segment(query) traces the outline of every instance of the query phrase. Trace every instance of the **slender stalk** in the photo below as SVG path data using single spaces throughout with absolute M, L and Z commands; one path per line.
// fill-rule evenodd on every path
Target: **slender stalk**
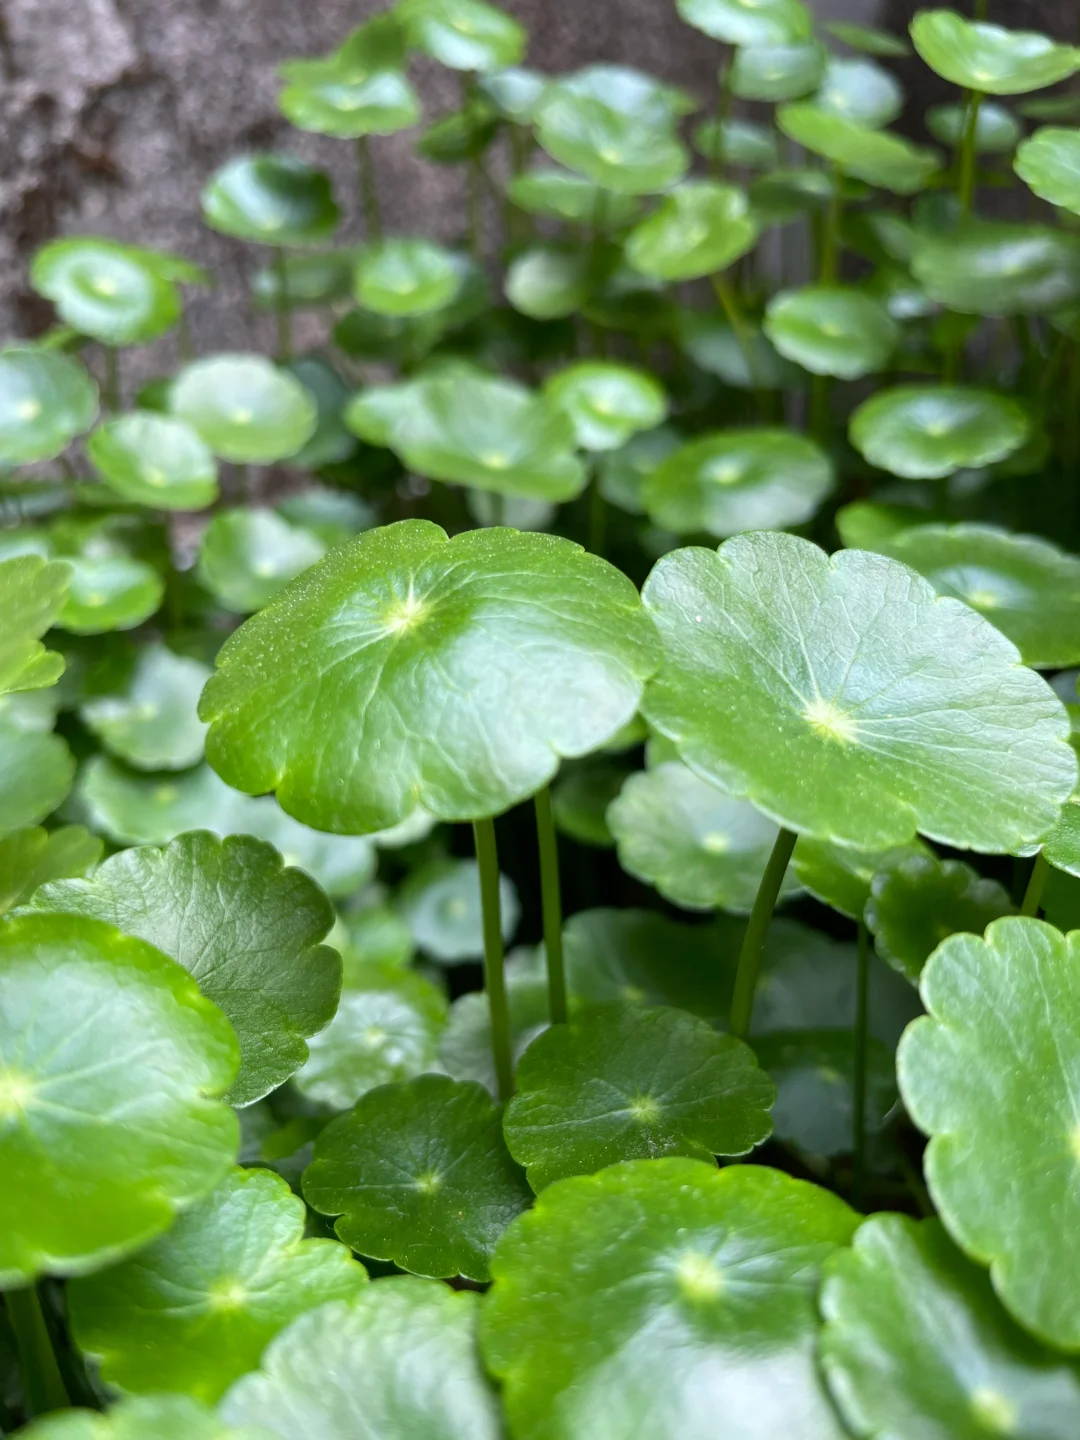
M 976 141 L 978 115 L 983 98 L 982 92 L 970 91 L 968 98 L 967 112 L 959 157 L 958 193 L 962 216 L 971 215 L 975 197 L 977 176 Z
M 1025 892 L 1021 908 L 1021 916 L 1035 917 L 1038 912 L 1049 875 L 1049 865 L 1041 850 L 1036 857 Z
M 178 327 L 178 347 L 181 360 L 186 363 L 192 359 L 194 352 L 189 319 L 186 305 L 183 305 L 180 312 Z
M 853 1043 L 853 1099 L 852 1103 L 853 1157 L 852 1201 L 857 1208 L 862 1208 L 865 1190 L 866 1172 L 866 1110 L 867 1086 L 869 955 L 869 937 L 865 923 L 860 919 L 858 925 L 856 1003 Z
M 277 279 L 276 312 L 277 334 L 277 357 L 280 362 L 287 363 L 292 359 L 293 352 L 291 315 L 289 307 L 289 289 L 286 252 L 279 248 L 275 253 L 274 265 Z
M 834 167 L 832 174 L 832 187 L 825 217 L 819 266 L 819 283 L 823 285 L 834 284 L 838 277 L 843 213 L 843 175 L 839 167 Z
M 731 72 L 735 51 L 733 46 L 726 46 L 718 70 L 718 83 L 717 104 L 715 116 L 716 132 L 716 141 L 709 160 L 710 170 L 714 178 L 721 179 L 724 175 L 726 160 L 723 145 L 724 126 L 730 117 L 733 97 L 731 86 Z
M 70 1402 L 56 1358 L 36 1288 L 30 1287 L 5 1293 L 5 1303 L 15 1339 L 25 1383 L 29 1408 L 34 1416 L 68 1407 Z
M 370 148 L 367 136 L 359 136 L 356 142 L 361 206 L 364 220 L 366 238 L 371 242 L 377 242 L 381 240 L 383 232 L 381 210 Z
M 562 936 L 562 914 L 557 842 L 549 787 L 545 786 L 534 797 L 538 838 L 544 942 L 547 967 L 550 1018 L 553 1023 L 565 1023 L 568 1017 L 567 995 Z
M 499 1099 L 508 1099 L 513 1090 L 513 1065 L 510 1020 L 505 982 L 499 887 L 499 873 L 494 822 L 490 819 L 474 821 L 474 840 L 480 878 L 484 950 L 484 976 L 490 1011 L 493 1056 Z
M 587 548 L 591 553 L 604 558 L 607 526 L 607 505 L 600 487 L 600 477 L 598 471 L 594 469 L 588 488 L 588 525 Z
M 781 828 L 761 880 L 742 945 L 735 982 L 730 1015 L 730 1031 L 736 1038 L 745 1039 L 749 1033 L 757 980 L 770 921 L 797 837 L 795 833 Z
M 105 368 L 105 372 L 102 398 L 107 409 L 116 413 L 120 408 L 121 402 L 121 392 L 119 358 L 119 352 L 112 346 L 104 344 L 103 349 Z
M 711 278 L 712 287 L 731 327 L 747 367 L 759 411 L 764 412 L 765 398 L 759 375 L 750 328 L 734 291 L 722 273 L 716 273 Z

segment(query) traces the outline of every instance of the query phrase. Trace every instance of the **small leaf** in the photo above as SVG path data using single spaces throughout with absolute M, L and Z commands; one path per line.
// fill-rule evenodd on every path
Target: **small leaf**
M 962 313 L 995 316 L 1051 313 L 1080 299 L 1080 236 L 1047 227 L 966 219 L 944 233 L 918 232 L 911 262 L 912 274 L 930 299 Z
M 110 488 L 125 500 L 162 510 L 198 510 L 211 505 L 218 496 L 217 467 L 212 452 L 192 427 L 180 420 L 164 415 L 138 411 L 107 420 L 89 437 L 86 448 L 88 459 Z
M 558 1435 L 561 1440 L 625 1440 L 646 1435 L 716 1440 L 718 1415 L 729 1440 L 788 1434 L 807 1440 L 840 1440 L 842 1433 L 815 1367 L 816 1291 L 820 1266 L 830 1253 L 850 1240 L 858 1219 L 837 1197 L 779 1172 L 746 1165 L 718 1169 L 694 1160 L 672 1158 L 615 1165 L 595 1176 L 570 1178 L 552 1186 L 508 1229 L 491 1264 L 495 1283 L 484 1307 L 481 1343 L 489 1368 L 502 1383 L 508 1422 L 518 1440 Z M 552 1275 L 573 1274 L 573 1287 L 552 1285 Z
M 1000 461 L 1017 451 L 1029 437 L 1031 421 L 1022 404 L 995 392 L 953 385 L 930 386 L 902 386 L 884 390 L 864 402 L 853 414 L 850 424 L 850 440 L 871 464 L 907 479 L 933 479 L 945 477 L 962 468 L 976 468 Z
M 830 57 L 821 87 L 812 101 L 819 108 L 871 129 L 879 129 L 892 123 L 901 113 L 904 103 L 903 89 L 890 72 L 870 59 L 846 59 Z
M 1025 93 L 1055 84 L 1080 70 L 1080 50 L 1068 45 L 1059 45 L 1039 33 L 1011 30 L 990 23 L 969 21 L 953 11 L 941 9 L 919 12 L 911 24 L 911 36 L 918 54 L 932 70 L 951 82 L 968 90 L 997 95 Z
M 293 524 L 272 510 L 239 508 L 219 512 L 212 518 L 201 539 L 196 570 L 198 580 L 226 610 L 245 615 L 263 608 L 291 581 L 325 555 L 327 544 L 306 526 Z
M 799 99 L 809 94 L 819 86 L 825 74 L 827 59 L 825 49 L 814 39 L 805 39 L 786 43 L 756 43 L 736 49 L 731 63 L 729 82 L 733 94 L 743 99 L 774 103 Z
M 810 38 L 812 30 L 812 19 L 809 9 L 799 0 L 677 0 L 677 9 L 683 20 L 712 38 L 740 47 L 784 45 Z
M 317 423 L 317 408 L 311 395 L 298 380 L 259 355 L 223 354 L 194 361 L 181 371 L 170 389 L 170 408 L 196 431 L 216 455 L 239 464 L 270 464 L 293 455 L 311 438 Z
M 851 1153 L 853 1142 L 853 1098 L 856 1070 L 852 1029 L 779 1032 L 754 1039 L 754 1049 L 762 1066 L 775 1083 L 777 1093 L 772 1115 L 775 1138 L 810 1155 L 829 1157 Z M 881 1132 L 897 1098 L 892 1051 L 873 1035 L 867 1041 L 864 1126 L 869 1134 Z
M 0 350 L 0 465 L 13 466 L 53 459 L 65 451 L 73 439 L 90 428 L 98 414 L 98 394 L 96 385 L 79 362 L 59 352 L 27 347 L 10 347 Z
M 798 290 L 780 292 L 769 303 L 762 327 L 780 354 L 814 373 L 854 379 L 886 369 L 901 334 L 884 303 L 849 286 L 808 286 Z
M 423 867 L 414 872 L 402 886 L 397 897 L 397 909 L 409 928 L 416 945 L 431 958 L 446 966 L 482 958 L 483 942 L 479 868 L 475 860 L 442 860 Z M 503 874 L 499 881 L 500 912 L 503 939 L 506 943 L 512 938 L 520 916 L 520 906 L 513 882 Z
M 527 1170 L 529 1182 L 537 1192 L 565 1176 L 592 1173 L 617 1161 L 683 1154 L 706 1160 L 715 1155 L 744 1155 L 770 1135 L 772 1127 L 768 1113 L 776 1093 L 748 1046 L 730 1036 L 717 1033 L 706 1021 L 676 1009 L 616 1005 L 588 1008 L 567 1024 L 550 1027 L 528 1047 L 517 1069 L 518 1092 L 508 1106 L 504 1126 L 509 1151 Z
M 915 145 L 900 136 L 881 130 L 872 130 L 812 103 L 785 104 L 777 111 L 777 123 L 785 135 L 813 153 L 831 162 L 847 175 L 902 195 L 914 194 L 925 188 L 939 169 L 940 157 L 936 151 Z
M 668 408 L 667 398 L 660 383 L 645 371 L 606 361 L 581 361 L 557 372 L 548 378 L 544 392 L 550 402 L 571 421 L 577 446 L 590 451 L 605 451 L 620 448 L 635 432 L 652 430 L 666 419 Z
M 543 244 L 531 246 L 516 257 L 508 266 L 505 282 L 506 297 L 512 306 L 521 313 L 537 320 L 548 320 L 570 316 L 581 309 L 592 288 L 590 256 L 574 248 Z
M 1023 136 L 1023 126 L 1006 107 L 985 99 L 980 105 L 976 119 L 974 146 L 977 154 L 1007 153 L 1013 151 Z M 956 148 L 962 143 L 968 119 L 968 107 L 961 104 L 948 104 L 930 107 L 925 116 L 926 125 L 933 136 L 943 144 Z
M 37 824 L 51 814 L 67 797 L 75 776 L 75 762 L 64 739 L 51 733 L 20 729 L 9 720 L 0 718 L 0 834 Z
M 41 828 L 21 828 L 0 838 L 0 915 L 29 898 L 41 886 L 53 880 L 83 876 L 95 867 L 102 854 L 103 843 L 79 825 L 69 825 L 49 833 Z
M 355 299 L 369 311 L 394 316 L 404 316 L 422 314 L 442 309 L 456 298 L 464 281 L 462 258 L 441 246 L 421 238 L 395 238 L 364 248 L 360 253 L 354 273 Z
M 181 836 L 163 849 L 141 848 L 124 851 L 103 863 L 93 879 L 52 882 L 34 895 L 32 909 L 92 917 L 150 944 L 179 963 L 232 1024 L 239 1039 L 242 1064 L 228 1097 L 233 1105 L 247 1105 L 281 1084 L 308 1059 L 306 1039 L 325 1027 L 334 1015 L 341 984 L 341 964 L 336 953 L 319 943 L 332 925 L 332 908 L 308 876 L 283 867 L 279 856 L 267 845 L 244 834 L 220 840 L 202 830 Z
M 100 555 L 76 555 L 67 558 L 70 568 L 68 590 L 63 607 L 55 622 L 57 628 L 79 635 L 99 635 L 114 630 L 128 630 L 140 625 L 157 611 L 164 597 L 164 580 L 150 564 L 122 553 Z
M 779 151 L 774 131 L 765 127 L 746 120 L 729 118 L 724 120 L 711 119 L 701 122 L 693 131 L 693 145 L 704 158 L 750 169 L 772 170 L 779 166 Z
M 1069 1440 L 1080 1428 L 1080 1384 L 1074 1367 L 1043 1349 L 1017 1326 L 999 1304 L 984 1273 L 955 1249 L 936 1220 L 914 1221 L 904 1215 L 874 1215 L 859 1228 L 851 1249 L 838 1252 L 825 1263 L 821 1305 L 826 1322 L 821 1341 L 822 1364 L 832 1395 L 853 1436 L 918 1435 L 921 1440 L 979 1440 L 995 1433 Z
M 929 1014 L 908 1028 L 897 1055 L 901 1094 L 914 1122 L 931 1137 L 924 1164 L 927 1183 L 946 1228 L 969 1255 L 990 1268 L 995 1289 L 1013 1315 L 1040 1338 L 1063 1349 L 1080 1348 L 1080 1192 L 1075 1181 L 1080 1160 L 1080 1134 L 1074 1101 L 1076 1068 L 1080 1062 L 1080 932 L 1066 938 L 1043 921 L 1009 917 L 992 923 L 984 938 L 955 934 L 941 945 L 924 968 L 920 989 Z
M 170 1230 L 132 1259 L 102 1273 L 71 1282 L 68 1292 L 73 1330 L 79 1347 L 98 1361 L 104 1381 L 134 1394 L 176 1390 L 213 1404 L 237 1378 L 256 1368 L 266 1345 L 298 1315 L 330 1300 L 347 1299 L 366 1283 L 367 1273 L 334 1241 L 304 1238 L 304 1208 L 282 1179 L 265 1170 L 232 1170 L 212 1193 L 181 1215 Z
M 825 29 L 836 38 L 853 49 L 884 58 L 902 58 L 910 55 L 910 48 L 903 40 L 889 32 L 876 28 L 848 22 L 833 22 L 825 25 Z
M 481 0 L 401 0 L 396 12 L 406 24 L 412 43 L 446 66 L 461 71 L 486 72 L 516 65 L 523 54 L 526 38 L 525 28 L 503 11 Z
M 329 178 L 297 158 L 283 155 L 239 155 L 230 160 L 213 175 L 202 193 L 203 219 L 211 228 L 236 238 L 276 246 L 304 246 L 318 243 L 331 236 L 340 218 Z
M 173 280 L 163 273 L 153 253 L 101 237 L 81 236 L 48 242 L 34 254 L 29 277 L 34 291 L 53 302 L 61 319 L 75 330 L 113 347 L 150 342 L 172 329 L 179 318 L 183 302 Z
M 24 554 L 0 561 L 0 610 L 4 617 L 3 630 L 0 634 L 0 695 L 52 686 L 64 671 L 64 661 L 61 655 L 46 650 L 39 640 L 54 622 L 64 603 L 71 572 L 66 562 L 49 562 L 35 554 Z
M 872 880 L 876 874 L 907 859 L 929 853 L 923 842 L 877 851 L 845 846 L 804 835 L 799 838 L 793 854 L 792 868 L 798 880 L 814 897 L 852 919 L 861 919 L 870 896 Z
M 721 272 L 753 248 L 759 233 L 744 192 L 735 186 L 708 181 L 687 181 L 669 193 L 654 212 L 632 231 L 626 242 L 626 257 L 632 268 L 652 279 L 668 282 L 693 279 Z
M 335 1120 L 317 1137 L 314 1160 L 304 1173 L 304 1196 L 318 1213 L 338 1216 L 335 1232 L 359 1254 L 394 1263 L 412 1273 L 438 1278 L 461 1275 L 478 1282 L 488 1281 L 490 1253 L 512 1219 L 530 1204 L 531 1194 L 522 1173 L 511 1159 L 502 1135 L 501 1112 L 482 1085 L 432 1074 L 368 1091 L 348 1114 Z
M 162 645 L 152 644 L 140 649 L 124 691 L 88 699 L 78 710 L 81 720 L 109 751 L 136 768 L 147 770 L 185 769 L 202 759 L 205 728 L 197 717 L 198 697 L 212 670 L 195 660 L 175 654 Z

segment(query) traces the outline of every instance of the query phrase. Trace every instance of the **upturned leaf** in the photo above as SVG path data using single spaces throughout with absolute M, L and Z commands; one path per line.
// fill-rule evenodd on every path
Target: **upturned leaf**
M 1017 451 L 1029 437 L 1031 424 L 1028 412 L 1015 399 L 995 392 L 956 385 L 922 386 L 909 385 L 883 390 L 864 402 L 851 416 L 850 437 L 853 444 L 871 464 L 907 479 L 939 479 L 965 468 L 976 468 L 1000 461 Z
M 653 430 L 667 418 L 668 400 L 660 383 L 645 371 L 607 361 L 582 361 L 557 372 L 547 380 L 544 393 L 552 404 L 570 420 L 578 447 L 591 451 L 607 451 L 620 448 L 637 432 Z
M 626 256 L 632 268 L 651 279 L 669 282 L 693 279 L 723 271 L 753 247 L 758 237 L 758 227 L 744 192 L 736 186 L 707 181 L 687 181 L 670 192 L 655 211 L 633 230 L 626 243 Z
M 72 440 L 90 428 L 98 414 L 98 390 L 88 373 L 75 359 L 57 352 L 27 347 L 10 347 L 0 350 L 0 464 L 19 465 L 52 459 L 66 450 Z
M 4 616 L 4 626 L 0 638 L 0 695 L 43 688 L 54 684 L 64 671 L 63 656 L 45 649 L 39 639 L 55 621 L 64 604 L 72 570 L 66 563 L 48 561 L 36 554 L 23 554 L 0 562 L 0 608 Z
M 813 153 L 829 161 L 847 175 L 901 195 L 913 194 L 925 188 L 940 167 L 940 156 L 935 150 L 915 145 L 902 137 L 883 130 L 871 129 L 813 103 L 794 103 L 781 106 L 777 113 L 777 123 L 784 134 Z
M 162 270 L 154 253 L 102 237 L 80 236 L 48 242 L 33 255 L 29 278 L 35 291 L 53 302 L 61 318 L 75 330 L 113 347 L 149 342 L 171 330 L 181 315 L 182 300 L 173 279 Z
M 213 229 L 240 239 L 275 246 L 304 246 L 322 242 L 332 234 L 340 217 L 328 177 L 297 158 L 283 154 L 239 155 L 228 161 L 211 178 L 201 195 L 204 221 Z
M 190 425 L 176 418 L 145 411 L 137 411 L 107 420 L 89 437 L 86 448 L 88 459 L 110 488 L 125 500 L 163 510 L 198 510 L 211 505 L 218 495 L 217 467 L 211 450 Z
M 410 316 L 438 311 L 453 301 L 461 289 L 466 274 L 463 258 L 442 246 L 421 238 L 393 238 L 360 251 L 354 272 L 354 292 L 358 303 L 372 312 L 394 316 Z
M 312 395 L 297 379 L 259 355 L 223 354 L 194 361 L 180 372 L 170 390 L 170 409 L 196 431 L 216 455 L 239 464 L 272 463 L 292 456 L 314 435 L 318 412 Z
M 140 625 L 157 611 L 164 596 L 164 581 L 156 569 L 145 561 L 117 551 L 100 555 L 82 554 L 66 557 L 70 568 L 67 592 L 63 606 L 55 622 L 57 628 L 79 635 L 100 635 L 113 630 L 128 630 Z
M 1013 30 L 983 22 L 972 22 L 950 9 L 920 11 L 911 24 L 911 34 L 916 50 L 928 66 L 945 79 L 968 90 L 997 95 L 1025 93 L 1055 84 L 1080 70 L 1080 48 L 1057 44 L 1046 36 L 1033 32 Z

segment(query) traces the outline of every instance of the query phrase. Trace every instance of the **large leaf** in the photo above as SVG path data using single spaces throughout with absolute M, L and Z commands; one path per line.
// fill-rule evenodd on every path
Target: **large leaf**
M 902 1215 L 879 1215 L 861 1225 L 851 1249 L 835 1253 L 825 1264 L 821 1304 L 826 1323 L 821 1342 L 822 1360 L 830 1390 L 852 1434 L 861 1437 L 912 1436 L 924 1440 L 981 1440 L 992 1435 L 1038 1436 L 1040 1440 L 1072 1440 L 1080 1427 L 1080 1380 L 1074 1367 L 1049 1353 L 1020 1329 L 1000 1306 L 984 1273 L 955 1249 L 936 1220 L 914 1221 Z
M 1062 229 L 968 219 L 949 231 L 918 232 L 911 262 L 912 274 L 930 299 L 963 313 L 983 315 L 1039 314 L 1055 311 L 1080 299 L 1080 237 Z
M 562 539 L 500 530 L 467 532 L 450 540 L 430 522 L 410 521 L 368 532 L 332 552 L 225 643 L 202 701 L 202 716 L 211 723 L 207 756 L 232 786 L 252 793 L 276 789 L 285 811 L 321 828 L 364 833 L 398 823 L 419 804 L 442 820 L 496 814 L 536 791 L 553 776 L 560 755 L 581 755 L 605 743 L 637 710 L 644 678 L 655 665 L 652 631 L 631 582 L 604 562 Z
M 243 834 L 222 839 L 203 831 L 182 835 L 163 849 L 134 848 L 106 860 L 92 880 L 64 880 L 47 885 L 33 897 L 33 909 L 94 917 L 150 944 L 182 965 L 232 1024 L 239 1038 L 242 1064 L 228 1097 L 233 1104 L 248 1104 L 280 1085 L 305 1062 L 309 1051 L 304 1039 L 323 1029 L 333 1017 L 340 991 L 341 963 L 336 951 L 319 944 L 333 923 L 332 910 L 322 893 L 301 871 L 283 868 L 280 856 L 266 844 Z
M 990 1266 L 994 1285 L 1005 1304 L 1027 1329 L 1061 1348 L 1080 1349 L 1080 1195 L 1076 1183 L 1080 1138 L 1074 1082 L 1080 1062 L 1080 931 L 1066 937 L 1038 919 L 1006 918 L 991 924 L 984 939 L 958 934 L 945 941 L 926 964 L 920 989 L 929 1014 L 908 1028 L 898 1053 L 898 1075 L 905 1104 L 915 1123 L 931 1137 L 924 1164 L 928 1186 L 947 1229 L 972 1258 Z
M 812 28 L 812 15 L 802 0 L 677 0 L 678 13 L 688 23 L 713 38 L 737 46 L 770 46 L 783 45 L 809 38 Z
M 918 13 L 911 25 L 911 37 L 920 56 L 937 74 L 965 89 L 997 95 L 1025 93 L 1055 84 L 1080 70 L 1080 49 L 1056 43 L 1046 36 L 1033 32 L 1012 30 L 982 22 L 971 22 L 953 10 L 937 9 Z
M 768 1113 L 776 1093 L 748 1046 L 730 1036 L 717 1033 L 708 1022 L 676 1009 L 617 1004 L 587 1008 L 568 1023 L 551 1027 L 530 1044 L 517 1068 L 517 1092 L 506 1110 L 505 1135 L 512 1156 L 527 1168 L 528 1180 L 536 1192 L 566 1176 L 592 1173 L 617 1161 L 682 1154 L 708 1160 L 714 1155 L 744 1155 L 769 1136 L 772 1127 Z
M 350 1112 L 332 1122 L 317 1138 L 313 1161 L 304 1174 L 304 1195 L 319 1213 L 336 1216 L 335 1232 L 359 1254 L 395 1263 L 401 1268 L 428 1277 L 463 1276 L 482 1283 L 489 1279 L 489 1256 L 510 1221 L 530 1204 L 531 1194 L 521 1171 L 511 1158 L 502 1134 L 502 1112 L 482 1085 L 431 1074 L 368 1091 Z
M 763 325 L 766 333 L 780 354 L 816 374 L 830 375 L 853 380 L 885 368 L 899 340 L 899 328 L 881 301 L 855 288 L 832 285 L 812 286 L 778 293 L 769 303 Z
M 64 603 L 71 571 L 65 562 L 50 562 L 35 554 L 24 554 L 0 562 L 0 607 L 4 616 L 4 627 L 0 639 L 0 695 L 53 685 L 64 671 L 64 657 L 45 649 L 39 639 L 55 620 Z
M 351 1301 L 328 1304 L 300 1318 L 270 1345 L 260 1370 L 238 1381 L 222 1402 L 219 1413 L 233 1425 L 258 1424 L 285 1440 L 356 1440 L 360 1437 L 411 1437 L 426 1440 L 500 1440 L 502 1430 L 495 1399 L 482 1373 L 474 1350 L 478 1296 L 430 1282 L 404 1276 L 375 1282 Z
M 1002 460 L 1017 451 L 1030 436 L 1031 422 L 1027 410 L 1015 400 L 992 391 L 954 385 L 930 386 L 908 385 L 882 390 L 867 400 L 852 414 L 850 425 L 851 442 L 871 464 L 907 479 L 939 479 L 965 468 L 978 468 Z
M 764 1435 L 798 1435 L 801 1440 L 840 1440 L 842 1432 L 818 1377 L 814 1355 L 816 1286 L 822 1262 L 853 1233 L 858 1219 L 837 1197 L 781 1173 L 745 1165 L 718 1170 L 697 1160 L 669 1159 L 621 1163 L 591 1177 L 574 1177 L 551 1186 L 508 1230 L 491 1264 L 495 1282 L 483 1315 L 482 1344 L 489 1367 L 504 1384 L 503 1399 L 516 1440 L 629 1440 L 644 1436 L 679 1436 L 683 1440 L 715 1440 L 720 1416 L 725 1440 L 757 1440 Z M 552 1284 L 552 1276 L 573 1274 L 573 1287 Z
M 109 751 L 138 769 L 151 770 L 186 769 L 202 759 L 205 728 L 197 716 L 198 697 L 211 671 L 199 661 L 177 654 L 158 643 L 141 649 L 123 691 L 89 698 L 79 707 L 79 717 Z
M 662 558 L 645 585 L 644 598 L 665 643 L 666 665 L 648 687 L 642 709 L 650 724 L 676 742 L 681 758 L 697 773 L 791 829 L 870 849 L 905 843 L 918 831 L 943 843 L 986 851 L 1018 850 L 1052 827 L 1075 782 L 1076 762 L 1068 743 L 1068 717 L 1045 681 L 1022 667 L 1012 644 L 960 602 L 938 598 L 929 583 L 894 561 L 862 551 L 844 551 L 831 558 L 808 542 L 785 534 L 748 534 L 729 541 L 716 553 L 701 549 L 680 550 Z
M 106 1415 L 93 1411 L 79 1409 L 59 1411 L 38 1420 L 18 1433 L 21 1440 L 270 1440 L 269 1432 L 259 1428 L 244 1426 L 238 1429 L 228 1425 L 192 1397 L 182 1395 L 164 1395 L 153 1397 L 132 1397 L 124 1400 Z
M 133 1394 L 175 1390 L 214 1403 L 237 1378 L 256 1368 L 267 1343 L 297 1316 L 327 1301 L 350 1298 L 368 1278 L 344 1247 L 326 1239 L 304 1239 L 305 1209 L 283 1180 L 265 1169 L 233 1169 L 211 1194 L 184 1213 L 167 1233 L 120 1266 L 70 1283 L 68 1297 L 74 1334 L 81 1349 L 96 1358 L 105 1381 Z
M 0 1191 L 0 1284 L 21 1286 L 42 1273 L 78 1275 L 130 1253 L 167 1228 L 177 1213 L 213 1188 L 231 1165 L 240 1134 L 234 1112 L 217 1098 L 232 1084 L 240 1059 L 232 1028 L 181 967 L 144 942 L 122 936 L 105 923 L 80 917 L 40 914 L 7 919 L 0 933 L 0 1171 L 7 1177 Z
M 75 437 L 89 429 L 98 414 L 98 390 L 88 373 L 75 359 L 54 351 L 24 347 L 12 347 L 0 350 L 0 463 L 10 466 L 49 460 L 61 454 Z

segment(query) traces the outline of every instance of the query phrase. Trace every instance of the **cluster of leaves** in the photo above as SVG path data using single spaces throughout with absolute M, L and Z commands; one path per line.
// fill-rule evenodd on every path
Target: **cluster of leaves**
M 358 239 L 325 174 L 287 153 L 240 155 L 209 179 L 205 223 L 271 258 L 252 274 L 252 303 L 274 321 L 275 354 L 191 354 L 183 292 L 211 278 L 184 258 L 95 236 L 57 239 L 34 257 L 30 283 L 57 308 L 56 328 L 0 354 L 0 1421 L 40 1440 L 358 1440 L 361 1436 L 536 1440 L 1023 1436 L 1072 1440 L 1080 1433 L 1080 928 L 1080 791 L 1077 781 L 1080 549 L 1080 175 L 1080 49 L 938 9 L 915 17 L 911 45 L 960 95 L 894 132 L 906 98 L 887 64 L 909 41 L 847 24 L 818 37 L 802 0 L 676 0 L 681 17 L 715 43 L 720 89 L 710 105 L 639 71 L 599 64 L 554 79 L 523 68 L 523 29 L 483 0 L 400 0 L 323 57 L 284 64 L 280 109 L 295 127 L 356 146 Z M 384 234 L 373 138 L 422 123 L 408 67 L 417 51 L 461 74 L 461 107 L 424 123 L 416 149 L 463 172 L 468 198 L 460 244 Z M 983 218 L 1016 175 L 1030 221 Z M 162 373 L 133 387 L 129 349 L 150 345 Z M 319 343 L 296 354 L 296 321 Z

